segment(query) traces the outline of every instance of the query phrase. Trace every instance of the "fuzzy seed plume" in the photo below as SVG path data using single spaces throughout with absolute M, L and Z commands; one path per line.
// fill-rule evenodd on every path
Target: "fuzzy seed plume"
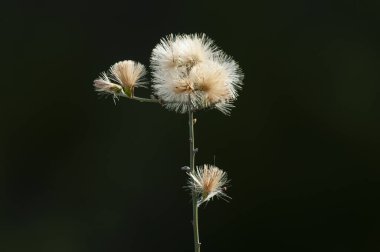
M 210 107 L 214 107 L 227 114 L 232 107 L 231 103 L 237 98 L 237 89 L 241 89 L 243 75 L 237 63 L 218 48 L 211 39 L 204 34 L 178 35 L 171 34 L 160 41 L 153 50 L 151 58 L 151 64 L 153 79 L 153 88 L 155 95 L 159 97 L 167 108 L 181 113 L 185 113 L 191 110 L 196 110 Z
M 211 58 L 214 53 L 218 51 L 212 40 L 208 38 L 205 34 L 177 35 L 170 34 L 169 36 L 162 38 L 159 44 L 153 49 L 151 59 L 151 66 L 159 76 L 170 73 L 174 74 L 179 70 L 186 70 L 186 68 Z
M 189 179 L 187 188 L 188 187 L 191 191 L 195 193 L 198 198 L 197 202 L 199 207 L 203 203 L 209 201 L 215 196 L 219 198 L 223 198 L 225 199 L 230 197 L 226 195 L 224 191 L 229 181 L 228 181 L 227 177 L 227 173 L 223 171 L 217 167 L 212 165 L 204 164 L 206 165 L 198 166 L 197 167 L 194 173 L 188 172 Z
M 144 80 L 143 78 L 146 74 L 146 71 L 145 66 L 138 62 L 137 62 L 130 60 L 124 60 L 126 61 L 122 61 L 118 62 L 111 66 L 110 71 L 111 75 L 111 79 L 115 81 L 121 85 L 125 88 L 127 88 L 131 90 L 135 87 L 145 86 L 147 84 Z

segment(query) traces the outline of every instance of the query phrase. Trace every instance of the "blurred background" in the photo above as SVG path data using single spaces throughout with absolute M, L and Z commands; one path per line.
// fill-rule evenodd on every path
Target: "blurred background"
M 262 1 L 128 1 L 14 1 L 2 2 L 0 10 L 1 38 L 0 144 L 0 251 L 82 252 L 127 251 L 193 251 L 190 197 L 184 188 L 186 176 L 180 167 L 188 164 L 188 132 L 186 116 L 167 111 L 156 105 L 139 103 L 122 99 L 115 106 L 111 98 L 101 98 L 93 90 L 92 81 L 117 61 L 129 59 L 149 65 L 150 52 L 163 36 L 173 33 L 204 32 L 239 63 L 245 74 L 244 87 L 229 118 L 218 111 L 203 111 L 197 114 L 196 134 L 197 164 L 212 163 L 227 171 L 232 181 L 228 193 L 232 198 L 231 202 L 214 201 L 200 209 L 200 232 L 203 251 L 380 251 L 380 194 L 380 73 L 380 1 L 330 1 L 326 0 Z M 149 90 L 136 90 L 142 96 L 149 96 Z

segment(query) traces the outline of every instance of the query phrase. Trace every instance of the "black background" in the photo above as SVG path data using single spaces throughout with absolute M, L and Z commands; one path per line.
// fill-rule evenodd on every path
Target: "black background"
M 225 51 L 237 60 L 245 73 L 244 87 L 229 118 L 217 111 L 204 111 L 196 115 L 196 145 L 199 149 L 197 164 L 212 163 L 216 155 L 216 165 L 227 171 L 232 181 L 228 193 L 232 198 L 231 202 L 215 201 L 200 209 L 202 251 L 380 251 L 379 193 L 380 165 L 380 73 L 380 1 L 305 1 L 123 1 L 38 1 L 11 1 L 1 4 L 0 175 L 0 251 L 81 251 L 192 251 L 191 203 L 189 195 L 183 188 L 186 177 L 179 167 L 188 164 L 188 140 L 187 117 L 167 111 L 156 105 L 139 103 L 122 99 L 115 106 L 110 98 L 102 99 L 93 91 L 92 82 L 99 74 L 115 62 L 126 59 L 136 60 L 148 65 L 151 51 L 161 37 L 171 33 L 205 32 Z M 147 90 L 138 91 L 140 95 L 149 95 Z

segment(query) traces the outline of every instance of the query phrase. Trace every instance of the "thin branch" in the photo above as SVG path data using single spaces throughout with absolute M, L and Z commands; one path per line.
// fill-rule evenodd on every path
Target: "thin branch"
M 124 97 L 129 99 L 134 100 L 141 102 L 157 103 L 161 103 L 159 99 L 144 98 L 133 96 L 134 97 L 130 97 L 124 94 L 119 94 L 119 96 Z

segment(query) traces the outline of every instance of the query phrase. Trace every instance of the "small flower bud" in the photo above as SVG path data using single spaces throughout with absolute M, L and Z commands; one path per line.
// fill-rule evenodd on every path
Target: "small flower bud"
M 208 201 L 215 196 L 221 198 L 230 198 L 225 194 L 226 186 L 228 182 L 227 175 L 226 173 L 215 166 L 211 165 L 205 165 L 201 166 L 197 166 L 196 172 L 192 173 L 193 172 L 188 172 L 189 178 L 188 184 L 188 188 L 197 195 L 198 199 L 198 206 L 207 201 Z
M 187 171 L 185 172 L 190 171 L 190 167 L 188 166 L 185 166 L 181 167 L 182 172 L 183 171 Z
M 95 91 L 107 94 L 109 94 L 113 95 L 114 102 L 118 97 L 118 95 L 120 95 L 124 94 L 123 88 L 120 85 L 112 83 L 108 77 L 106 73 L 102 73 L 100 77 L 98 79 L 94 80 L 94 83 Z

